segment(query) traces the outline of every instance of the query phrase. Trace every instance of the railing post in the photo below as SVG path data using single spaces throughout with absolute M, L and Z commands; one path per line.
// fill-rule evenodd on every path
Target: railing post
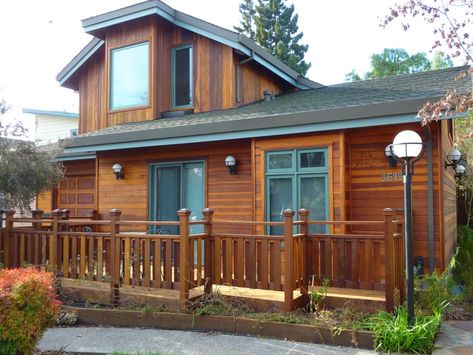
M 180 227 L 180 268 L 180 285 L 179 302 L 182 309 L 186 307 L 186 302 L 189 297 L 190 272 L 189 263 L 189 218 L 191 211 L 187 209 L 182 209 L 177 212 L 179 217 Z
M 211 246 L 211 242 L 210 242 L 212 231 L 212 219 L 214 211 L 209 208 L 207 208 L 202 211 L 204 222 L 204 234 L 206 234 L 204 245 L 204 263 L 205 261 L 204 269 L 205 277 L 204 288 L 204 292 L 208 294 L 212 293 L 213 275 L 213 262 Z
M 120 224 L 121 211 L 118 209 L 111 209 L 110 212 L 110 243 L 111 247 L 110 254 L 110 267 L 111 271 L 110 280 L 110 290 L 111 304 L 115 307 L 119 305 L 120 301 L 119 289 L 120 283 L 120 259 L 121 245 L 119 236 L 117 236 L 120 232 Z
M 40 246 L 41 242 L 40 242 L 42 227 L 42 220 L 44 211 L 39 209 L 33 209 L 32 211 L 31 209 L 32 217 L 36 222 L 33 222 L 32 225 L 33 229 L 38 232 L 34 235 L 33 248 L 34 252 L 33 253 L 33 264 L 37 267 L 39 268 L 41 263 L 40 258 L 41 260 L 41 254 L 40 256 L 41 251 Z
M 66 209 L 64 209 L 62 210 L 61 219 L 64 220 L 69 220 L 70 218 L 70 210 Z M 63 224 L 62 226 L 62 230 L 65 231 L 69 231 L 69 225 L 67 224 Z
M 49 267 L 51 271 L 56 272 L 58 269 L 58 239 L 59 225 L 58 221 L 61 219 L 62 213 L 61 209 L 56 209 L 51 212 L 52 220 L 52 233 L 50 237 L 49 252 Z
M 310 213 L 307 209 L 302 208 L 298 210 L 299 221 L 301 222 L 300 227 L 300 234 L 304 236 L 302 236 L 302 240 L 301 263 L 302 263 L 301 268 L 302 278 L 300 281 L 300 289 L 301 293 L 306 294 L 308 293 L 308 286 L 307 263 L 307 247 L 308 225 L 308 217 Z
M 14 258 L 12 258 L 12 254 L 13 248 L 12 249 L 13 235 L 13 230 L 14 218 L 15 210 L 6 210 L 5 213 L 6 217 L 4 235 L 4 254 L 5 268 L 13 268 L 13 262 Z
M 293 307 L 294 274 L 294 251 L 293 247 L 294 243 L 293 238 L 293 222 L 294 212 L 290 209 L 286 209 L 283 211 L 284 221 L 284 233 L 285 267 L 284 298 L 284 307 L 285 311 L 292 311 Z
M 393 209 L 387 208 L 382 211 L 384 218 L 384 228 L 385 250 L 385 286 L 386 310 L 390 312 L 394 310 L 394 256 L 394 242 L 393 238 L 394 230 L 394 226 L 393 222 L 395 213 Z

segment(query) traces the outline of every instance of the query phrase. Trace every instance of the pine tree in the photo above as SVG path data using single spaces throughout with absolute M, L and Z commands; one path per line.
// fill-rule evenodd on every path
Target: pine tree
M 241 15 L 240 26 L 234 26 L 234 29 L 240 33 L 242 33 L 254 41 L 255 39 L 255 16 L 256 12 L 253 0 L 244 0 L 239 6 L 239 11 Z
M 244 0 L 240 7 L 240 12 L 242 16 L 241 27 L 234 27 L 237 31 L 246 35 L 297 72 L 302 75 L 305 75 L 310 67 L 310 63 L 304 62 L 304 56 L 308 49 L 308 45 L 298 44 L 303 36 L 303 32 L 298 32 L 298 15 L 294 13 L 294 5 L 286 6 L 286 0 L 258 0 L 258 4 L 254 5 L 252 0 Z

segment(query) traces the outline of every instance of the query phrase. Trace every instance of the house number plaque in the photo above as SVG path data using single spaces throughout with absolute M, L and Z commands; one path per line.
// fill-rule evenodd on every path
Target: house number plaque
M 402 173 L 397 173 L 381 173 L 381 182 L 392 182 L 403 181 L 403 177 Z

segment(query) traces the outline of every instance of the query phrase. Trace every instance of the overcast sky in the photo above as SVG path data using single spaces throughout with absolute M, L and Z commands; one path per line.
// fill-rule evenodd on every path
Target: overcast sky
M 83 32 L 80 20 L 139 2 L 132 0 L 1 0 L 0 5 L 0 40 L 0 99 L 4 98 L 12 107 L 11 114 L 20 119 L 32 119 L 20 113 L 23 108 L 78 112 L 78 95 L 71 90 L 59 87 L 55 78 L 58 72 L 74 57 L 91 38 Z M 310 45 L 305 59 L 313 64 L 307 75 L 312 80 L 325 84 L 343 82 L 346 73 L 354 69 L 362 73 L 369 69 L 370 54 L 380 52 L 385 48 L 404 48 L 410 53 L 429 51 L 433 40 L 432 30 L 421 22 L 405 33 L 396 22 L 385 29 L 379 27 L 380 20 L 396 0 L 287 0 L 294 4 L 299 17 L 299 29 L 304 32 L 303 42 Z M 241 0 L 166 0 L 167 4 L 179 10 L 229 29 L 239 21 L 238 6 Z

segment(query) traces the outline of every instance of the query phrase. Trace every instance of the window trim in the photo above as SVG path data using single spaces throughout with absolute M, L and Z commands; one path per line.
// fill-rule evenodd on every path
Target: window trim
M 328 157 L 329 157 L 329 146 L 322 148 L 306 148 L 287 150 L 277 150 L 265 151 L 265 157 L 264 180 L 265 186 L 264 191 L 265 195 L 264 200 L 265 221 L 270 221 L 271 216 L 270 205 L 270 180 L 274 178 L 287 178 L 291 177 L 292 183 L 292 199 L 293 209 L 296 215 L 301 203 L 301 197 L 299 193 L 301 182 L 301 178 L 306 177 L 323 177 L 325 182 L 325 213 L 327 221 L 330 216 L 330 190 L 329 181 L 330 177 Z M 306 168 L 300 168 L 300 154 L 308 152 L 324 152 L 325 158 L 325 163 L 324 167 Z M 269 169 L 269 156 L 282 153 L 292 153 L 293 169 Z M 325 233 L 329 232 L 329 225 L 325 225 Z M 266 233 L 270 234 L 270 226 L 266 226 Z
M 172 56 L 171 60 L 172 70 L 171 94 L 172 100 L 172 109 L 186 109 L 194 107 L 194 86 L 193 63 L 193 44 L 183 44 L 185 45 L 180 45 L 172 48 Z M 176 105 L 175 89 L 176 75 L 176 67 L 175 62 L 176 52 L 180 50 L 186 49 L 189 48 L 189 85 L 190 99 L 190 103 L 186 105 Z
M 136 42 L 134 42 L 109 48 L 108 54 L 109 58 L 108 79 L 108 112 L 111 113 L 146 108 L 149 108 L 151 104 L 151 74 L 152 76 L 151 68 L 152 70 L 151 55 L 152 46 L 150 38 Z M 146 103 L 141 103 L 133 105 L 120 106 L 116 107 L 112 107 L 112 100 L 113 92 L 112 94 L 113 84 L 112 72 L 113 70 L 113 51 L 126 49 L 139 46 L 147 43 L 148 49 L 148 58 L 147 56 L 148 64 L 148 95 L 148 99 Z

